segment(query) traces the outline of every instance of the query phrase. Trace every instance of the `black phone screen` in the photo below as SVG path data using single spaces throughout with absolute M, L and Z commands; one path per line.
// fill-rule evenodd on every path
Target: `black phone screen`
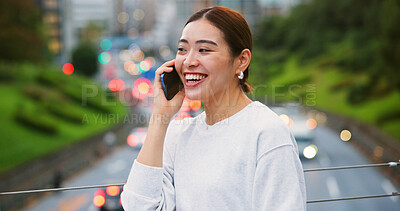
M 165 72 L 161 74 L 161 80 L 162 86 L 165 96 L 168 99 L 166 100 L 170 100 L 184 87 L 182 82 L 174 66 L 172 66 L 173 68 L 174 69 L 170 72 Z

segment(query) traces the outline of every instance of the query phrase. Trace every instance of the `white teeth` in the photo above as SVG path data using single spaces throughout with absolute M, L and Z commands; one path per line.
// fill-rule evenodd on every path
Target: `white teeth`
M 206 77 L 205 75 L 193 74 L 186 74 L 185 77 L 186 80 L 200 80 Z

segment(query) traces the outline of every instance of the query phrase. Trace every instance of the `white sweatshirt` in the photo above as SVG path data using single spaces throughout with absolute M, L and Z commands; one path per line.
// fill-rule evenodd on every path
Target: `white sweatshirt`
M 163 158 L 163 168 L 146 166 L 135 160 L 121 197 L 123 206 L 126 211 L 137 210 L 182 210 L 186 211 L 199 210 L 203 211 L 218 210 L 227 210 L 231 211 L 250 210 L 258 211 L 263 210 L 279 211 L 294 210 L 306 210 L 306 195 L 303 169 L 299 157 L 296 143 L 288 128 L 282 120 L 266 106 L 256 100 L 234 115 L 210 126 L 205 123 L 205 112 L 194 118 L 187 118 L 183 120 L 173 120 L 168 128 L 165 140 Z

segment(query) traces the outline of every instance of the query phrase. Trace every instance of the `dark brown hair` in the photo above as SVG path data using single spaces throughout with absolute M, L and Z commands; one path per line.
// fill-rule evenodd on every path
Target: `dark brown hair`
M 252 34 L 250 29 L 246 21 L 243 16 L 239 13 L 226 7 L 218 6 L 213 7 L 205 8 L 193 14 L 186 23 L 185 26 L 191 22 L 204 18 L 214 25 L 216 27 L 223 32 L 224 38 L 228 45 L 230 53 L 232 58 L 238 57 L 244 49 L 248 49 L 252 52 Z M 244 78 L 239 80 L 242 90 L 246 93 L 251 93 L 252 89 L 250 84 L 247 82 L 249 71 L 249 65 L 244 72 Z

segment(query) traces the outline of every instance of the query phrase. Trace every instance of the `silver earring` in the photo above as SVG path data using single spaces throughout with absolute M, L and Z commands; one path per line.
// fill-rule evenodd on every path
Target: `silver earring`
M 238 78 L 241 79 L 245 78 L 244 77 L 244 73 L 241 71 L 239 75 L 238 73 Z

